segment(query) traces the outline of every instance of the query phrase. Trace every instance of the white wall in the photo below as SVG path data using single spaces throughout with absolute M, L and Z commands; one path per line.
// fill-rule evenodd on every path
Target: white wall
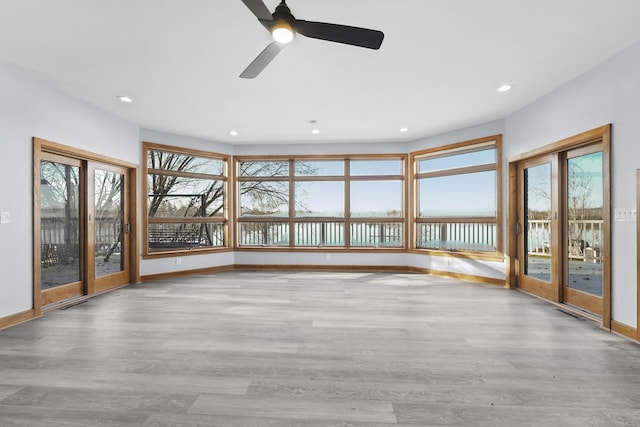
M 225 155 L 229 155 L 233 154 L 233 146 L 227 144 L 191 137 L 142 128 L 140 131 L 140 141 L 167 145 L 211 152 Z M 140 144 L 137 149 L 142 153 L 142 145 Z
M 413 152 L 436 147 L 441 147 L 447 145 L 495 135 L 503 134 L 505 130 L 505 124 L 503 119 L 461 129 L 429 137 L 416 140 L 408 144 L 408 152 Z
M 138 140 L 138 128 L 52 89 L 35 79 L 10 66 L 0 63 L 0 142 L 4 161 L 0 170 L 0 211 L 10 212 L 12 222 L 0 225 L 0 318 L 32 309 L 33 264 L 32 247 L 32 137 L 38 137 L 133 163 L 139 163 L 140 152 Z
M 223 266 L 232 266 L 235 262 L 234 253 L 230 251 L 210 254 L 204 254 L 170 257 L 164 258 L 147 259 L 142 261 L 141 272 L 142 276 L 184 271 L 185 272 Z
M 505 263 L 502 261 L 488 261 L 454 257 L 445 257 L 410 253 L 408 256 L 408 265 L 416 268 L 453 273 L 501 280 L 505 280 Z
M 386 266 L 390 267 L 407 265 L 407 253 L 386 253 L 382 254 L 362 253 L 318 252 L 306 252 L 302 251 L 292 252 L 246 252 L 242 251 L 235 254 L 235 263 L 240 265 L 255 264 L 265 265 L 318 266 L 322 267 L 341 266 L 356 266 L 379 267 Z
M 329 155 L 336 154 L 340 155 L 375 154 L 398 154 L 407 153 L 407 143 L 403 142 L 390 142 L 388 143 L 328 143 L 324 144 L 320 143 L 316 144 L 303 143 L 299 144 L 263 144 L 241 145 L 235 146 L 233 154 L 237 156 L 248 155 Z
M 618 55 L 553 92 L 506 119 L 504 154 L 507 159 L 531 150 L 609 123 L 613 124 L 612 141 L 612 208 L 636 208 L 636 171 L 640 166 L 640 43 Z M 636 222 L 612 222 L 612 319 L 636 327 Z

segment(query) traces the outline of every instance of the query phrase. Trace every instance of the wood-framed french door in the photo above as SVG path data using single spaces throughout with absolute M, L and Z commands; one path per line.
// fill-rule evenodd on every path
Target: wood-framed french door
M 37 242 L 34 251 L 34 258 L 39 258 L 35 268 L 37 275 L 33 278 L 39 285 L 33 292 L 39 296 L 40 305 L 45 306 L 61 301 L 84 295 L 86 291 L 86 259 L 85 255 L 86 227 L 84 221 L 85 213 L 85 171 L 80 160 L 46 152 L 42 152 L 38 164 L 37 180 L 34 186 L 36 191 L 35 212 L 37 219 L 38 233 L 34 233 L 34 238 Z
M 137 168 L 132 165 L 34 137 L 34 309 L 36 316 L 45 310 L 123 285 L 139 281 L 139 267 L 137 259 L 136 205 L 133 201 L 136 196 Z
M 127 189 L 129 185 L 127 168 L 92 162 L 88 162 L 88 179 L 90 191 L 87 195 L 88 225 L 87 253 L 88 257 L 88 276 L 94 279 L 88 281 L 90 288 L 90 293 L 103 291 L 129 283 L 130 271 L 130 259 L 129 255 L 130 245 L 128 237 L 131 231 L 131 219 L 129 209 L 129 200 Z
M 567 151 L 562 155 L 564 219 L 563 230 L 564 241 L 563 254 L 564 258 L 563 285 L 562 293 L 564 302 L 600 316 L 604 315 L 605 288 L 604 283 L 604 260 L 609 259 L 608 246 L 608 233 L 603 233 L 608 227 L 608 221 L 605 225 L 605 211 L 604 207 L 605 189 L 604 162 L 605 154 L 601 143 L 597 143 Z
M 560 302 L 560 295 L 558 286 L 559 280 L 559 264 L 553 260 L 560 251 L 558 241 L 558 205 L 557 188 L 553 184 L 558 171 L 557 157 L 549 154 L 521 161 L 518 165 L 518 211 L 520 220 L 518 227 L 518 251 L 519 269 L 518 286 L 524 290 L 556 302 Z
M 509 281 L 521 289 L 554 302 L 564 304 L 587 315 L 602 319 L 603 326 L 611 327 L 610 235 L 610 126 L 604 126 L 555 143 L 509 162 L 511 195 L 508 221 L 513 231 L 508 244 L 509 264 Z

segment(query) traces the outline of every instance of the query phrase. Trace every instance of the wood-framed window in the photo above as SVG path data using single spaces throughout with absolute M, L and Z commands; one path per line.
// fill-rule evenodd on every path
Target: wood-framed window
M 146 189 L 144 225 L 144 256 L 148 257 L 207 252 L 229 248 L 229 204 L 228 181 L 230 157 L 221 154 L 144 142 L 143 146 L 144 168 L 144 183 L 142 187 Z
M 389 155 L 346 156 L 266 157 L 248 156 L 235 158 L 237 203 L 236 212 L 237 248 L 336 248 L 377 250 L 382 249 L 406 249 L 406 154 L 393 154 Z
M 412 249 L 451 254 L 475 255 L 481 257 L 502 259 L 501 182 L 501 134 L 488 137 L 411 153 L 412 177 L 413 190 L 412 203 L 413 232 Z

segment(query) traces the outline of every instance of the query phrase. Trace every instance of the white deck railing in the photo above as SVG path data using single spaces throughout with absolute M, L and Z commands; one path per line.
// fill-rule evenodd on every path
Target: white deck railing
M 569 234 L 568 239 L 568 248 L 569 256 L 579 258 L 585 257 L 587 248 L 595 251 L 595 257 L 599 256 L 602 244 L 603 220 L 571 220 L 567 222 Z M 527 234 L 528 250 L 529 254 L 538 254 L 542 255 L 550 253 L 551 229 L 551 220 L 528 220 Z

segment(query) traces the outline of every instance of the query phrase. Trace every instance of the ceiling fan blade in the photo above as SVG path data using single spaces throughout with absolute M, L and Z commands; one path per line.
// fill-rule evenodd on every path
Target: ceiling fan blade
M 272 42 L 259 54 L 239 76 L 240 78 L 251 79 L 257 77 L 260 73 L 278 54 L 284 47 L 285 45 L 276 42 Z
M 241 0 L 253 14 L 260 20 L 272 20 L 272 14 L 262 0 Z
M 379 49 L 384 38 L 384 33 L 380 31 L 357 27 L 319 22 L 296 20 L 296 31 L 301 34 L 308 37 L 335 42 L 361 47 L 373 49 Z

